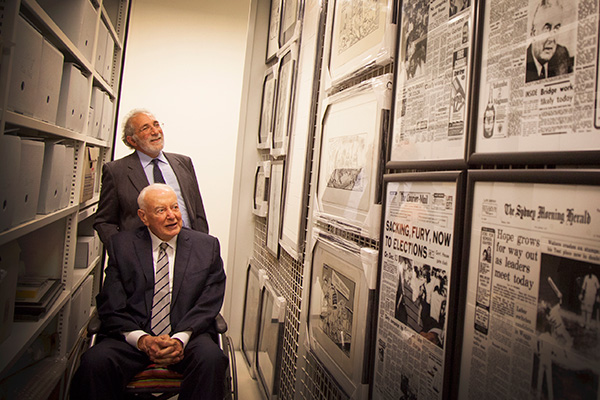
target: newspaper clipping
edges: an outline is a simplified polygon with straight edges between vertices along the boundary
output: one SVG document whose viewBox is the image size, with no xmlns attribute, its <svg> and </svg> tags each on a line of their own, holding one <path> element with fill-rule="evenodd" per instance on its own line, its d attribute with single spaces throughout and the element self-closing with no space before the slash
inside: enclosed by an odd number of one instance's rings
<svg viewBox="0 0 600 400">
<path fill-rule="evenodd" d="M 486 2 L 482 36 L 481 67 L 477 122 L 476 152 L 567 151 L 600 149 L 600 140 L 597 108 L 598 34 L 599 0 L 494 0 Z"/>
<path fill-rule="evenodd" d="M 379 315 L 375 358 L 374 399 L 441 399 L 443 394 L 443 375 L 445 359 L 445 335 L 447 323 L 446 315 L 450 282 L 456 197 L 456 182 L 389 182 L 387 186 L 384 235 L 381 242 L 383 253 L 381 271 Z"/>
<path fill-rule="evenodd" d="M 404 3 L 402 11 L 401 38 L 399 42 L 399 64 L 397 82 L 391 161 L 416 161 L 446 159 L 460 159 L 464 158 L 468 74 L 470 61 L 472 14 L 471 1 L 437 0 L 418 0 Z"/>
<path fill-rule="evenodd" d="M 474 190 L 466 305 L 460 375 L 459 399 L 567 399 L 598 399 L 600 378 L 600 201 L 599 187 L 572 185 L 487 182 L 476 182 Z"/>
</svg>

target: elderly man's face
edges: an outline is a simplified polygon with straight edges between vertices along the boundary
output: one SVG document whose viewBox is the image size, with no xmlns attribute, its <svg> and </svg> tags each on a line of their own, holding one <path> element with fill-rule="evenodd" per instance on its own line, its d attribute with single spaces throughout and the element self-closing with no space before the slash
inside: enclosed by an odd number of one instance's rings
<svg viewBox="0 0 600 400">
<path fill-rule="evenodd" d="M 146 154 L 151 157 L 157 157 L 164 146 L 164 136 L 162 128 L 160 124 L 152 114 L 140 113 L 131 118 L 131 122 L 134 128 L 134 135 L 127 138 L 128 142 L 136 149 Z"/>
<path fill-rule="evenodd" d="M 138 215 L 144 224 L 158 237 L 164 241 L 168 241 L 180 232 L 182 225 L 181 211 L 178 206 L 176 194 L 171 190 L 159 188 L 150 190 L 146 195 L 145 200 L 145 208 L 138 210 Z"/>
<path fill-rule="evenodd" d="M 554 5 L 547 7 L 540 7 L 534 16 L 532 34 L 534 37 L 532 41 L 532 53 L 541 64 L 548 62 L 555 53 L 557 45 L 556 40 L 556 36 L 562 24 L 563 14 L 562 7 Z"/>
</svg>

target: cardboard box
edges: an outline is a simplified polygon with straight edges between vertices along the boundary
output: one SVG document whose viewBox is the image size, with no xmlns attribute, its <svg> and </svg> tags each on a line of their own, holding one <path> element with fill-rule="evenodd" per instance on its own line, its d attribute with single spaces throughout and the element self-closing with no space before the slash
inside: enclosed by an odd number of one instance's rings
<svg viewBox="0 0 600 400">
<path fill-rule="evenodd" d="M 46 143 L 45 148 L 41 183 L 40 186 L 40 192 L 37 209 L 37 214 L 48 214 L 59 209 L 63 193 L 64 177 L 64 165 L 66 154 L 66 146 L 61 144 Z"/>
<path fill-rule="evenodd" d="M 13 216 L 12 226 L 16 226 L 20 224 L 35 218 L 39 199 L 45 144 L 41 141 L 35 140 L 21 139 L 21 158 L 19 166 L 19 177 L 16 195 L 16 199 L 15 208 Z"/>
<path fill-rule="evenodd" d="M 63 54 L 50 43 L 44 38 L 41 57 L 41 65 L 38 88 L 33 116 L 38 119 L 48 122 L 52 124 L 56 124 L 63 69 L 64 58 Z"/>
<path fill-rule="evenodd" d="M 71 308 L 69 321 L 68 344 L 69 349 L 75 344 L 79 333 L 89 320 L 92 300 L 93 276 L 89 275 L 79 288 L 74 293 L 71 300 Z"/>
<path fill-rule="evenodd" d="M 88 78 L 82 74 L 77 65 L 73 63 L 64 63 L 56 123 L 60 126 L 82 133 L 84 131 L 86 118 L 88 114 L 89 102 L 89 85 Z"/>
<path fill-rule="evenodd" d="M 11 227 L 17 199 L 17 191 L 20 184 L 19 179 L 20 169 L 14 166 L 20 166 L 21 160 L 21 138 L 5 134 L 0 136 L 0 232 L 1 232 Z"/>
<path fill-rule="evenodd" d="M 78 269 L 84 269 L 88 267 L 95 257 L 95 255 L 97 248 L 95 242 L 95 236 L 78 236 L 77 239 L 76 251 L 75 262 L 74 267 Z"/>
<path fill-rule="evenodd" d="M 63 160 L 62 170 L 63 172 L 63 182 L 62 189 L 63 191 L 61 197 L 59 209 L 65 208 L 69 206 L 70 202 L 72 186 L 73 186 L 74 164 L 75 160 L 74 159 L 75 149 L 71 146 L 65 146 L 65 156 Z"/>
<path fill-rule="evenodd" d="M 99 165 L 98 165 L 100 150 L 94 147 L 86 147 L 84 151 L 84 158 L 83 162 L 84 164 L 82 181 L 80 199 L 80 204 L 92 198 L 94 194 L 95 185 L 97 178 Z"/>
</svg>

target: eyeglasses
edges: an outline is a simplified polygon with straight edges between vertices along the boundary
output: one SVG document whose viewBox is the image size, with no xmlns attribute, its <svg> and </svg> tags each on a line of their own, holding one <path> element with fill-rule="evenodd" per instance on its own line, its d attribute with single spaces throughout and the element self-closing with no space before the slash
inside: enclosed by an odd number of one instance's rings
<svg viewBox="0 0 600 400">
<path fill-rule="evenodd" d="M 141 127 L 138 132 L 141 134 L 145 134 L 144 135 L 149 133 L 151 129 L 160 130 L 163 128 L 164 125 L 165 124 L 157 121 L 155 121 L 151 124 L 146 124 Z"/>
</svg>

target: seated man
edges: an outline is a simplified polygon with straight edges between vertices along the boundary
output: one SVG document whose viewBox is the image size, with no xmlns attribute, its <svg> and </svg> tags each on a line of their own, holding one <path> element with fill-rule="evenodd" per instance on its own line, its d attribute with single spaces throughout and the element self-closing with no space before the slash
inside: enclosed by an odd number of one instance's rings
<svg viewBox="0 0 600 400">
<path fill-rule="evenodd" d="M 214 321 L 222 305 L 225 286 L 225 277 L 218 239 L 204 233 L 182 228 L 182 222 L 175 192 L 166 184 L 153 184 L 143 189 L 138 198 L 138 214 L 145 226 L 133 231 L 124 231 L 112 236 L 104 285 L 97 298 L 97 307 L 102 326 L 99 342 L 81 356 L 81 364 L 74 377 L 71 389 L 71 399 L 123 399 L 122 391 L 131 378 L 152 363 L 163 365 L 184 375 L 178 399 L 222 399 L 227 358 L 216 343 Z"/>
</svg>

